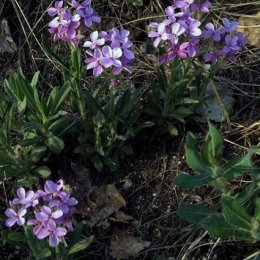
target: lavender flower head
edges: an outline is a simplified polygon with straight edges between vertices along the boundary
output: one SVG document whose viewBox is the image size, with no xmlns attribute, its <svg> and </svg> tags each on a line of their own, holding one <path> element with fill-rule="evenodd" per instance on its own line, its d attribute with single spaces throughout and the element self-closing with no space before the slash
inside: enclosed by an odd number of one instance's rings
<svg viewBox="0 0 260 260">
<path fill-rule="evenodd" d="M 20 226 L 26 225 L 30 225 L 34 226 L 33 233 L 38 239 L 44 239 L 48 237 L 50 246 L 54 247 L 58 245 L 60 241 L 64 241 L 64 238 L 68 231 L 73 231 L 73 226 L 71 220 L 72 217 L 75 212 L 75 206 L 78 202 L 75 198 L 71 197 L 71 192 L 65 189 L 62 180 L 60 180 L 56 183 L 47 180 L 44 186 L 44 190 L 39 190 L 35 192 L 31 190 L 26 192 L 24 188 L 21 187 L 17 189 L 17 194 L 18 198 L 16 198 L 10 203 L 10 207 L 5 211 L 5 215 L 9 218 L 6 220 L 6 224 L 9 228 L 16 224 Z M 26 220 L 26 214 L 29 212 L 34 218 Z"/>
<path fill-rule="evenodd" d="M 201 34 L 200 21 L 194 18 L 191 11 L 191 7 L 194 2 L 193 0 L 175 0 L 172 5 L 167 7 L 165 10 L 165 14 L 167 18 L 160 23 L 153 22 L 149 24 L 152 30 L 148 33 L 148 37 L 153 38 L 153 46 L 156 48 L 161 47 L 165 49 L 166 55 L 159 57 L 159 63 L 171 62 L 177 57 L 184 59 L 195 56 L 199 49 L 197 45 L 200 43 L 198 38 Z"/>
<path fill-rule="evenodd" d="M 74 0 L 72 2 L 72 7 L 64 6 L 63 1 L 56 1 L 53 7 L 48 8 L 47 11 L 50 16 L 53 17 L 52 21 L 48 24 L 49 28 L 49 32 L 54 35 L 53 36 L 54 41 L 60 40 L 71 43 L 75 48 L 78 44 L 78 43 L 84 36 L 80 34 L 80 28 L 84 25 L 88 27 L 91 27 L 93 23 L 100 23 L 101 19 L 95 11 L 90 7 L 91 3 L 91 0 L 86 0 L 80 3 Z"/>
<path fill-rule="evenodd" d="M 89 57 L 84 60 L 87 66 L 87 70 L 93 69 L 93 73 L 94 77 L 101 75 L 105 69 L 112 68 L 113 75 L 118 75 L 124 70 L 130 73 L 133 71 L 129 64 L 134 58 L 134 54 L 131 49 L 132 43 L 129 39 L 130 32 L 124 29 L 120 30 L 116 28 L 114 28 L 107 32 L 103 31 L 99 32 L 95 31 L 90 34 L 90 40 L 84 43 L 83 47 L 87 48 L 86 52 Z"/>
<path fill-rule="evenodd" d="M 242 49 L 243 45 L 247 44 L 248 40 L 242 34 L 237 32 L 238 22 L 229 21 L 226 17 L 222 19 L 223 25 L 217 28 L 210 22 L 205 25 L 205 30 L 201 31 L 201 22 L 196 17 L 197 12 L 208 13 L 212 5 L 210 1 L 199 2 L 192 0 L 174 0 L 172 5 L 167 7 L 165 10 L 165 14 L 166 18 L 160 22 L 153 22 L 149 25 L 152 30 L 148 33 L 148 37 L 152 38 L 154 48 L 160 48 L 164 51 L 163 55 L 159 57 L 159 64 L 168 63 L 172 62 L 176 58 L 186 59 L 196 57 L 200 52 L 206 62 L 218 63 L 219 57 L 223 56 L 231 60 L 235 60 L 235 54 Z M 205 44 L 205 46 L 200 45 Z"/>
</svg>

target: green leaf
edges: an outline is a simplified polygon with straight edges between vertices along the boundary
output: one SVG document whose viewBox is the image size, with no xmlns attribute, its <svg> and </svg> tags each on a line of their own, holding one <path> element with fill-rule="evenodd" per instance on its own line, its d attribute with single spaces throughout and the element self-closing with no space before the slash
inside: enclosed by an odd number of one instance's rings
<svg viewBox="0 0 260 260">
<path fill-rule="evenodd" d="M 42 166 L 40 167 L 36 167 L 38 168 L 34 169 L 33 173 L 38 174 L 43 178 L 48 178 L 51 174 L 51 170 L 46 166 Z"/>
<path fill-rule="evenodd" d="M 52 90 L 52 92 L 51 92 L 47 102 L 47 105 L 49 116 L 55 115 L 57 113 L 64 101 L 67 97 L 69 94 L 71 90 L 70 83 L 68 82 L 66 83 L 65 83 L 63 87 L 59 89 L 57 87 Z"/>
<path fill-rule="evenodd" d="M 177 210 L 177 215 L 187 221 L 194 223 L 199 224 L 202 220 L 210 215 L 215 214 L 219 214 L 214 210 L 208 208 L 208 207 L 201 205 L 195 205 L 189 204 L 191 205 L 186 205 L 181 208 Z"/>
<path fill-rule="evenodd" d="M 100 172 L 103 168 L 103 163 L 98 155 L 94 155 L 96 156 L 93 156 L 92 160 L 94 163 L 95 168 Z"/>
<path fill-rule="evenodd" d="M 174 125 L 170 124 L 168 126 L 168 130 L 171 135 L 174 136 L 178 136 L 178 130 Z"/>
<path fill-rule="evenodd" d="M 47 136 L 47 141 L 46 139 L 45 143 L 53 153 L 59 153 L 63 150 L 65 145 L 64 144 L 63 140 L 60 138 L 56 136 L 51 133 L 50 132 Z"/>
<path fill-rule="evenodd" d="M 104 110 L 102 108 L 91 94 L 89 91 L 86 91 L 85 93 L 86 97 L 86 101 L 87 105 L 88 106 L 90 110 L 93 115 L 97 115 L 98 112 L 102 112 L 100 113 L 106 117 Z"/>
<path fill-rule="evenodd" d="M 24 242 L 25 240 L 24 234 L 23 236 L 21 233 L 15 232 L 11 232 L 13 233 L 8 234 L 8 239 L 12 241 L 19 242 Z"/>
<path fill-rule="evenodd" d="M 84 250 L 89 247 L 89 246 L 92 242 L 94 238 L 94 236 L 89 236 L 88 238 L 80 241 L 73 245 L 69 248 L 67 254 L 65 255 L 72 255 L 77 253 L 83 250 Z"/>
<path fill-rule="evenodd" d="M 204 161 L 203 159 L 197 150 L 196 145 L 196 137 L 190 132 L 189 131 L 186 138 L 185 153 L 186 159 L 188 164 L 193 170 L 194 171 L 202 175 L 209 175 L 211 174 L 211 170 L 210 169 Z"/>
<path fill-rule="evenodd" d="M 222 204 L 224 216 L 227 222 L 231 225 L 248 230 L 251 230 L 252 226 L 252 218 L 239 203 L 237 200 L 229 197 L 223 197 L 222 200 Z"/>
<path fill-rule="evenodd" d="M 31 85 L 33 88 L 37 88 L 35 87 L 37 86 L 40 73 L 38 70 L 34 75 L 31 81 Z"/>
<path fill-rule="evenodd" d="M 208 121 L 209 128 L 204 144 L 203 143 L 202 154 L 203 160 L 212 167 L 213 165 L 213 167 L 221 165 L 222 161 L 222 157 L 224 145 L 224 139 L 223 137 L 213 125 L 209 122 Z"/>
<path fill-rule="evenodd" d="M 169 116 L 171 116 L 184 123 L 185 123 L 185 120 L 184 119 L 188 116 L 194 113 L 189 109 L 185 107 L 179 107 Z"/>
<path fill-rule="evenodd" d="M 28 138 L 21 141 L 19 143 L 20 146 L 25 147 L 36 145 L 40 143 L 41 139 L 41 138 L 37 136 L 37 137 L 32 138 Z"/>
<path fill-rule="evenodd" d="M 195 175 L 189 175 L 188 173 L 182 172 L 175 178 L 175 184 L 181 187 L 182 188 L 195 188 L 208 183 L 215 179 L 210 176 L 212 175 L 199 175 L 193 176 Z"/>
<path fill-rule="evenodd" d="M 33 148 L 29 156 L 29 160 L 33 163 L 35 163 L 40 160 L 45 153 L 46 153 L 47 149 L 45 146 L 42 146 L 38 147 L 33 147 Z"/>
<path fill-rule="evenodd" d="M 200 223 L 201 226 L 209 232 L 211 236 L 219 238 L 227 238 L 231 237 L 242 238 L 250 238 L 250 232 L 247 230 L 237 228 L 229 224 L 228 224 L 223 215 L 224 214 L 218 213 L 220 214 L 210 215 L 206 218 L 203 219 Z"/>
</svg>

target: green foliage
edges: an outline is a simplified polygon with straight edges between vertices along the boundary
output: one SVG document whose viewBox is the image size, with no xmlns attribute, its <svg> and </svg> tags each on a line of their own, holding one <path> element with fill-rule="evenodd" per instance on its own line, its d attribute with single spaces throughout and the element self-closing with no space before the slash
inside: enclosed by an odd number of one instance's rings
<svg viewBox="0 0 260 260">
<path fill-rule="evenodd" d="M 170 67 L 165 67 L 161 66 L 156 80 L 148 94 L 148 103 L 145 112 L 152 117 L 152 119 L 156 124 L 164 129 L 167 129 L 171 135 L 178 135 L 178 131 L 176 127 L 177 122 L 185 123 L 192 118 L 191 117 L 195 112 L 197 106 L 203 99 L 203 93 L 205 92 L 205 88 L 209 81 L 212 75 L 204 75 L 203 69 L 201 68 L 191 61 L 188 63 L 180 59 L 175 59 L 173 63 Z"/>
<path fill-rule="evenodd" d="M 69 83 L 61 87 L 54 87 L 47 98 L 42 97 L 38 88 L 39 72 L 35 73 L 30 82 L 24 75 L 20 69 L 17 73 L 4 82 L 4 88 L 1 93 L 2 99 L 0 102 L 0 119 L 1 123 L 0 128 L 0 179 L 11 177 L 19 177 L 19 185 L 30 185 L 37 181 L 37 177 L 47 178 L 51 173 L 50 169 L 45 166 L 39 165 L 43 157 L 49 152 L 60 153 L 64 147 L 64 143 L 61 137 L 73 123 L 67 112 L 63 109 L 66 99 L 71 91 Z"/>
<path fill-rule="evenodd" d="M 213 125 L 209 122 L 209 129 L 203 145 L 201 151 L 198 151 L 196 145 L 196 137 L 191 133 L 187 134 L 185 150 L 186 159 L 188 164 L 197 175 L 191 175 L 183 172 L 178 175 L 176 179 L 176 184 L 184 188 L 194 188 L 204 184 L 210 183 L 215 187 L 224 189 L 224 188 L 232 178 L 241 176 L 249 172 L 254 173 L 257 177 L 260 173 L 260 168 L 253 166 L 251 161 L 252 155 L 259 150 L 256 148 L 248 149 L 247 155 L 231 158 L 225 165 L 223 162 L 223 156 L 224 140 L 222 136 Z"/>
<path fill-rule="evenodd" d="M 243 156 L 237 156 L 230 159 L 227 163 L 223 163 L 223 156 L 224 140 L 222 136 L 213 125 L 209 122 L 209 129 L 200 152 L 196 146 L 196 138 L 192 133 L 188 133 L 185 146 L 186 158 L 188 164 L 197 175 L 190 175 L 186 173 L 180 173 L 175 180 L 177 184 L 184 188 L 191 188 L 198 187 L 204 184 L 210 183 L 216 188 L 222 191 L 221 199 L 219 205 L 217 204 L 215 209 L 210 209 L 202 205 L 187 205 L 179 209 L 177 213 L 181 218 L 198 225 L 207 230 L 213 236 L 221 238 L 233 237 L 251 242 L 260 241 L 260 235 L 259 231 L 260 221 L 259 177 L 260 168 L 253 166 L 251 159 L 253 154 L 259 152 L 259 148 L 254 148 L 248 149 L 247 154 Z M 233 187 L 229 185 L 229 181 L 234 178 L 241 176 L 246 173 L 251 173 L 257 179 L 249 185 L 245 187 L 238 193 L 235 192 Z"/>
<path fill-rule="evenodd" d="M 129 142 L 142 128 L 149 127 L 154 124 L 150 122 L 139 123 L 138 120 L 141 114 L 140 95 L 140 90 L 119 90 L 119 88 L 115 90 L 109 90 L 108 94 L 103 87 L 98 89 L 92 94 L 90 92 L 86 92 L 86 103 L 89 109 L 89 113 L 87 115 L 88 120 L 84 122 L 84 128 L 79 140 L 80 145 L 76 148 L 75 152 L 83 154 L 92 162 L 97 170 L 101 171 L 106 164 L 113 172 L 120 166 L 120 159 L 122 159 L 126 156 L 133 154 L 133 149 Z"/>
<path fill-rule="evenodd" d="M 55 259 L 64 260 L 71 260 L 76 259 L 75 256 L 81 251 L 87 249 L 92 242 L 94 238 L 93 236 L 86 237 L 82 236 L 83 224 L 78 224 L 68 238 L 65 244 L 61 241 L 56 248 L 51 248 L 46 239 L 40 240 L 33 234 L 33 230 L 32 226 L 24 226 L 24 233 L 15 231 L 11 233 L 8 231 L 1 231 L 1 240 L 3 244 L 9 243 L 19 247 L 28 252 L 28 260 L 51 260 Z"/>
</svg>

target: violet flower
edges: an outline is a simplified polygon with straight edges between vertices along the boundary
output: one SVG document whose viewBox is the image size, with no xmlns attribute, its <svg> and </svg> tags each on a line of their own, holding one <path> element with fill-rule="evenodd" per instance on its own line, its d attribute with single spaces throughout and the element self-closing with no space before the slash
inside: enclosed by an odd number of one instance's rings
<svg viewBox="0 0 260 260">
<path fill-rule="evenodd" d="M 15 198 L 12 202 L 13 205 L 21 204 L 25 207 L 23 208 L 27 208 L 31 206 L 34 207 L 39 203 L 38 198 L 39 196 L 32 191 L 25 192 L 25 189 L 21 187 L 17 189 L 17 194 L 18 198 Z"/>
<path fill-rule="evenodd" d="M 223 49 L 223 52 L 226 54 L 232 50 L 232 51 L 236 51 L 240 50 L 240 47 L 237 42 L 238 42 L 238 38 L 237 36 L 227 35 L 225 37 L 225 44 L 226 44 Z"/>
<path fill-rule="evenodd" d="M 227 18 L 223 18 L 222 21 L 224 25 L 224 30 L 225 32 L 236 31 L 239 23 L 237 22 L 232 21 L 230 22 Z"/>
<path fill-rule="evenodd" d="M 106 68 L 110 67 L 113 65 L 116 67 L 120 67 L 122 64 L 120 60 L 119 59 L 122 55 L 122 49 L 118 47 L 113 48 L 113 49 L 109 46 L 103 46 L 102 49 L 103 57 L 101 60 L 101 64 Z"/>
<path fill-rule="evenodd" d="M 212 6 L 211 2 L 207 1 L 203 3 L 193 4 L 191 5 L 191 9 L 194 11 L 199 11 L 203 13 L 208 13 L 210 8 L 212 7 Z"/>
<path fill-rule="evenodd" d="M 51 7 L 47 9 L 48 14 L 53 17 L 54 16 L 57 14 L 59 14 L 61 9 L 62 9 L 63 5 L 63 1 L 56 1 L 55 3 L 55 7 Z"/>
<path fill-rule="evenodd" d="M 111 41 L 113 42 L 114 41 L 118 41 L 123 44 L 127 42 L 128 38 L 128 37 L 130 33 L 128 30 L 122 29 L 120 34 L 120 32 L 117 28 L 113 28 L 112 31 Z"/>
<path fill-rule="evenodd" d="M 59 199 L 49 201 L 49 207 L 54 208 L 54 207 L 59 210 L 60 210 L 64 213 L 68 213 L 69 212 L 69 208 L 70 206 L 74 206 L 78 204 L 78 202 L 75 198 L 71 198 L 70 195 L 72 195 L 68 192 L 65 192 L 63 191 L 59 193 Z"/>
<path fill-rule="evenodd" d="M 153 45 L 156 49 L 157 48 L 161 41 L 162 40 L 166 40 L 171 39 L 173 38 L 172 34 L 167 33 L 165 29 L 165 25 L 164 23 L 160 23 L 157 29 L 158 29 L 158 32 L 153 31 L 149 32 L 148 37 L 155 38 L 156 38 L 153 43 Z"/>
<path fill-rule="evenodd" d="M 175 0 L 174 5 L 175 7 L 180 8 L 184 11 L 186 12 L 189 8 L 192 3 L 193 5 L 194 0 Z"/>
<path fill-rule="evenodd" d="M 52 219 L 56 219 L 60 218 L 63 214 L 64 213 L 60 210 L 56 210 L 52 212 L 51 208 L 46 206 L 42 206 L 40 212 L 35 212 L 36 219 L 39 221 L 43 222 L 47 222 L 51 220 Z"/>
<path fill-rule="evenodd" d="M 188 52 L 189 57 L 194 57 L 197 53 L 199 50 L 198 46 L 197 45 L 199 42 L 199 37 L 194 37 L 189 41 Z"/>
<path fill-rule="evenodd" d="M 54 220 L 50 220 L 47 225 L 47 226 L 41 229 L 37 234 L 37 238 L 39 239 L 43 239 L 49 236 L 49 243 L 51 247 L 54 247 L 58 245 L 60 241 L 59 237 L 63 237 L 67 234 L 67 230 L 65 228 L 61 227 L 57 227 L 55 222 Z"/>
<path fill-rule="evenodd" d="M 169 48 L 167 52 L 167 61 L 170 62 L 177 57 L 183 58 L 187 58 L 188 56 L 188 50 L 187 50 L 189 46 L 189 42 L 185 42 L 179 45 L 174 45 Z"/>
<path fill-rule="evenodd" d="M 129 66 L 129 64 L 131 60 L 127 59 L 124 55 L 121 60 L 121 65 L 120 67 L 116 67 L 113 69 L 113 73 L 114 75 L 118 75 L 124 70 L 128 72 L 128 73 L 132 73 L 132 67 Z"/>
<path fill-rule="evenodd" d="M 223 28 L 219 28 L 215 29 L 214 25 L 211 23 L 207 23 L 205 26 L 206 30 L 202 32 L 202 37 L 206 39 L 211 38 L 215 41 L 218 42 L 222 39 L 221 38 L 223 32 Z"/>
<path fill-rule="evenodd" d="M 17 213 L 11 208 L 10 208 L 5 211 L 5 215 L 9 218 L 6 221 L 6 225 L 9 227 L 11 227 L 16 223 L 20 226 L 24 225 L 25 221 L 24 215 L 27 213 L 27 210 L 24 208 L 19 209 Z"/>
<path fill-rule="evenodd" d="M 91 41 L 86 41 L 83 46 L 84 47 L 92 49 L 94 49 L 98 46 L 101 46 L 105 44 L 105 39 L 103 38 L 98 39 L 100 38 L 98 38 L 99 34 L 97 31 L 90 33 L 90 37 Z"/>
<path fill-rule="evenodd" d="M 76 0 L 72 0 L 72 6 L 79 9 L 84 8 L 86 8 L 90 6 L 91 4 L 91 0 L 85 0 L 81 3 L 77 2 Z"/>
<path fill-rule="evenodd" d="M 102 68 L 101 60 L 103 57 L 102 51 L 99 49 L 95 49 L 94 52 L 95 53 L 87 52 L 90 56 L 93 56 L 90 58 L 86 58 L 84 62 L 87 63 L 87 70 L 92 69 L 93 69 L 93 73 L 94 77 L 96 77 L 100 75 L 103 71 L 103 66 Z"/>
<path fill-rule="evenodd" d="M 181 17 L 183 14 L 183 12 L 177 9 L 172 6 L 168 6 L 165 10 L 165 12 L 168 18 L 171 22 L 175 22 L 177 18 Z"/>
<path fill-rule="evenodd" d="M 81 18 L 83 18 L 84 22 L 87 27 L 91 27 L 93 23 L 93 22 L 98 23 L 102 22 L 101 21 L 101 19 L 94 10 L 90 7 L 87 7 L 76 11 L 76 13 L 80 15 Z"/>
</svg>

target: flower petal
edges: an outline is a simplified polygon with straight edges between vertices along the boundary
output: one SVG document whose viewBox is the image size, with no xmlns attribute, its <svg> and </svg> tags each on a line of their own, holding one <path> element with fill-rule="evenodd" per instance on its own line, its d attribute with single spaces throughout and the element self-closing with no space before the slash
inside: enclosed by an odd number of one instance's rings
<svg viewBox="0 0 260 260">
<path fill-rule="evenodd" d="M 25 198 L 25 189 L 22 187 L 21 187 L 17 189 L 17 196 L 21 199 Z"/>
</svg>

